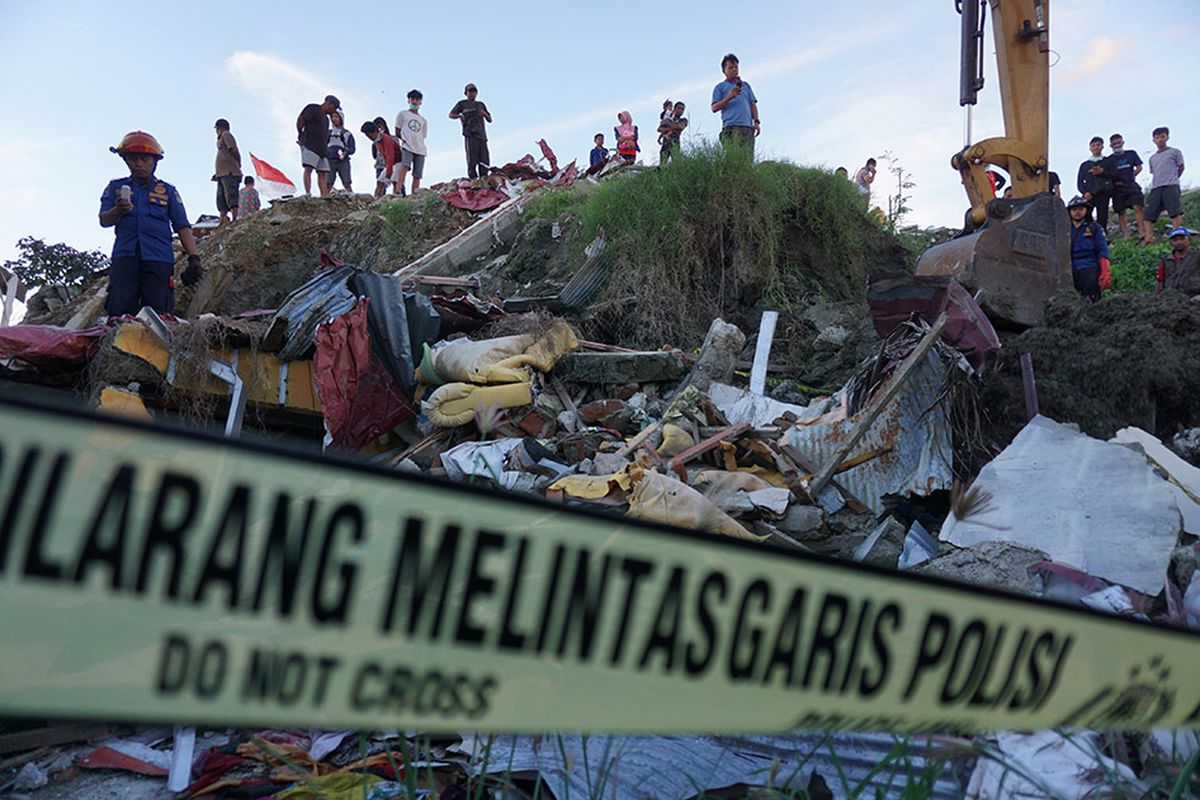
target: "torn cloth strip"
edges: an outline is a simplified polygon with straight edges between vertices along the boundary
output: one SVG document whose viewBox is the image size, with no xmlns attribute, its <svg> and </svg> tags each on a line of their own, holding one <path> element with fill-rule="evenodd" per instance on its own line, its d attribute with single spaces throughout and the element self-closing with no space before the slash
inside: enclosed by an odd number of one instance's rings
<svg viewBox="0 0 1200 800">
<path fill-rule="evenodd" d="M 939 397 L 947 369 L 936 352 L 931 352 L 908 380 L 896 398 L 878 417 L 848 457 L 884 451 L 880 455 L 837 475 L 835 480 L 878 515 L 885 510 L 882 498 L 888 494 L 925 496 L 938 489 L 949 489 L 953 480 L 951 427 L 945 399 Z M 834 454 L 857 420 L 856 416 L 831 422 L 795 426 L 785 433 L 784 440 L 817 464 L 823 464 Z"/>
<path fill-rule="evenodd" d="M 73 330 L 53 325 L 15 325 L 0 328 L 0 361 L 11 359 L 16 362 L 13 366 L 59 368 L 81 366 L 90 360 L 97 350 L 100 342 L 109 329 L 103 325 L 81 330 Z"/>
<path fill-rule="evenodd" d="M 411 397 L 415 387 L 414 373 L 423 353 L 423 344 L 436 342 L 440 337 L 441 322 L 439 313 L 428 298 L 418 293 L 406 292 L 402 289 L 402 279 L 396 276 L 370 272 L 360 272 L 351 281 L 351 287 L 359 296 L 370 299 L 367 318 L 372 349 L 379 360 L 407 396 Z"/>
<path fill-rule="evenodd" d="M 445 337 L 452 333 L 471 333 L 481 328 L 488 322 L 505 315 L 503 308 L 494 301 L 483 301 L 469 294 L 451 295 L 442 295 L 436 294 L 430 296 L 430 300 L 439 313 L 442 323 L 440 336 Z"/>
<path fill-rule="evenodd" d="M 415 415 L 413 407 L 400 388 L 372 351 L 367 320 L 369 300 L 364 298 L 349 311 L 331 322 L 321 326 L 317 334 L 314 372 L 326 425 L 334 447 L 355 450 Z"/>
</svg>

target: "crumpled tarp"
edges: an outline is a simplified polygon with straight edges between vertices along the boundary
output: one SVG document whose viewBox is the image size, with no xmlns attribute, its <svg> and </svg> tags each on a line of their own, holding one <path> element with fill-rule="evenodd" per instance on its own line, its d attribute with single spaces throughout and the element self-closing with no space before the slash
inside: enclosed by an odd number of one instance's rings
<svg viewBox="0 0 1200 800">
<path fill-rule="evenodd" d="M 961 352 L 974 369 L 980 369 L 988 352 L 1000 349 L 1001 343 L 993 326 L 979 305 L 965 288 L 951 278 L 937 276 L 917 276 L 887 273 L 870 276 L 868 287 L 868 304 L 871 310 L 875 329 L 881 339 L 886 339 L 894 329 L 915 313 L 931 326 L 942 312 L 947 313 L 948 321 L 941 338 Z"/>
<path fill-rule="evenodd" d="M 395 276 L 371 272 L 360 272 L 349 281 L 354 291 L 371 300 L 368 311 L 368 329 L 375 354 L 407 396 L 411 396 L 415 386 L 415 370 L 423 352 L 423 344 L 438 341 L 441 324 L 439 313 L 428 298 L 422 294 L 403 291 L 401 278 Z"/>
<path fill-rule="evenodd" d="M 506 193 L 489 187 L 471 187 L 468 182 L 465 187 L 461 181 L 456 190 L 444 193 L 440 196 L 451 205 L 458 208 L 470 211 L 486 211 L 497 207 L 510 198 Z"/>
<path fill-rule="evenodd" d="M 347 284 L 358 268 L 348 265 L 341 265 L 319 274 L 289 294 L 274 315 L 262 348 L 269 351 L 276 347 L 280 361 L 298 360 L 306 355 L 316 341 L 318 327 L 350 310 L 357 299 Z"/>
<path fill-rule="evenodd" d="M 351 310 L 329 323 L 320 326 L 316 338 L 316 353 L 314 357 L 314 376 L 321 401 L 326 427 L 334 447 L 355 450 L 416 414 L 412 404 L 373 352 L 368 331 L 368 313 L 369 299 L 363 298 Z"/>
<path fill-rule="evenodd" d="M 926 496 L 937 489 L 950 489 L 953 480 L 951 427 L 946 403 L 940 394 L 947 370 L 938 354 L 932 350 L 910 377 L 895 399 L 878 417 L 850 454 L 850 458 L 887 449 L 883 454 L 834 476 L 836 481 L 878 515 L 886 511 L 881 498 L 889 494 Z M 794 426 L 785 433 L 784 442 L 795 447 L 814 463 L 823 465 L 836 451 L 855 424 L 857 416 L 846 418 L 832 413 L 829 420 L 821 419 L 811 424 Z M 826 496 L 837 497 L 826 487 L 819 498 L 824 506 Z"/>
<path fill-rule="evenodd" d="M 484 301 L 469 294 L 446 295 L 436 294 L 430 296 L 430 300 L 441 316 L 442 322 L 441 335 L 445 337 L 452 333 L 471 333 L 481 328 L 488 322 L 505 315 L 503 308 L 494 301 Z"/>
<path fill-rule="evenodd" d="M 0 363 L 8 361 L 7 366 L 14 368 L 26 368 L 65 369 L 84 365 L 92 358 L 109 329 L 103 325 L 80 330 L 74 330 L 52 325 L 15 325 L 0 328 Z"/>
<path fill-rule="evenodd" d="M 577 179 L 579 174 L 575 160 L 560 171 L 557 157 L 543 138 L 537 142 L 542 153 L 549 165 L 549 169 L 538 168 L 538 160 L 531 154 L 527 154 L 517 161 L 498 167 L 493 167 L 491 172 L 500 174 L 511 180 L 533 181 L 540 185 L 551 185 L 565 187 L 572 185 Z"/>
</svg>

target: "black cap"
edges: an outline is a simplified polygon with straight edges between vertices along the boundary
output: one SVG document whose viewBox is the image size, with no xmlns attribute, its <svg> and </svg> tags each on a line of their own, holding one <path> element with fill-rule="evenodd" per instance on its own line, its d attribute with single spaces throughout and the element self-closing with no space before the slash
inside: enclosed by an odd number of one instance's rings
<svg viewBox="0 0 1200 800">
<path fill-rule="evenodd" d="M 219 129 L 229 129 L 230 125 L 228 121 L 224 118 L 220 118 L 215 121 L 214 128 Z"/>
</svg>

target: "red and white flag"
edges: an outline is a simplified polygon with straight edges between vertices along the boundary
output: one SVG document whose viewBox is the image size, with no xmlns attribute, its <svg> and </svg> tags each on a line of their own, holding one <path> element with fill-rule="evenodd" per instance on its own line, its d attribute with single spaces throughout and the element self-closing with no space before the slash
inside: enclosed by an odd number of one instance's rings
<svg viewBox="0 0 1200 800">
<path fill-rule="evenodd" d="M 257 187 L 261 195 L 267 197 L 279 197 L 296 194 L 296 188 L 292 181 L 281 171 L 268 163 L 258 158 L 251 153 L 250 155 L 257 178 Z"/>
</svg>

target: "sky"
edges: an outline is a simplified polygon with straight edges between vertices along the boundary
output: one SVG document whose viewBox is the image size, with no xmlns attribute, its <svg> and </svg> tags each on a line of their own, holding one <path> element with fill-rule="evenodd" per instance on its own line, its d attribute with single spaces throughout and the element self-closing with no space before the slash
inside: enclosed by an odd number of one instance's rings
<svg viewBox="0 0 1200 800">
<path fill-rule="evenodd" d="M 617 112 L 628 108 L 641 128 L 645 163 L 657 162 L 654 130 L 663 99 L 683 100 L 691 121 L 684 142 L 715 138 L 720 118 L 708 110 L 722 55 L 734 51 L 759 100 L 763 126 L 757 155 L 853 173 L 870 156 L 881 160 L 873 201 L 884 208 L 895 181 L 882 157 L 889 153 L 912 177 L 909 223 L 960 226 L 967 199 L 948 159 L 964 144 L 964 111 L 958 105 L 959 17 L 951 0 L 861 0 L 839 4 L 815 1 L 644 3 L 629 13 L 600 4 L 533 2 L 377 5 L 303 2 L 226 4 L 62 2 L 48 4 L 0 0 L 0 69 L 10 101 L 10 122 L 0 135 L 0 172 L 8 179 L 0 222 L 0 262 L 16 255 L 15 241 L 26 235 L 109 252 L 113 233 L 97 226 L 98 198 L 107 181 L 128 172 L 108 149 L 134 128 L 153 132 L 167 152 L 156 173 L 179 188 L 191 219 L 215 210 L 213 121 L 228 118 L 248 172 L 250 151 L 283 170 L 299 187 L 301 174 L 294 124 L 301 107 L 332 93 L 341 99 L 351 131 L 379 114 L 392 121 L 410 88 L 422 89 L 429 128 L 425 185 L 465 174 L 460 124 L 446 117 L 468 81 L 476 83 L 494 118 L 488 133 L 493 164 L 518 159 L 545 137 L 564 163 L 575 157 L 585 164 L 593 133 L 605 132 L 610 145 Z M 1051 12 L 1051 161 L 1070 193 L 1090 137 L 1118 132 L 1145 158 L 1152 149 L 1151 129 L 1170 125 L 1172 143 L 1194 162 L 1183 183 L 1200 185 L 1200 120 L 1187 78 L 1199 64 L 1200 11 L 1195 0 L 1157 0 L 1153 5 L 1104 0 L 1053 0 Z M 1003 134 L 989 22 L 985 88 L 974 114 L 974 139 Z M 358 134 L 360 154 L 352 160 L 357 191 L 374 189 L 369 149 Z"/>
</svg>

